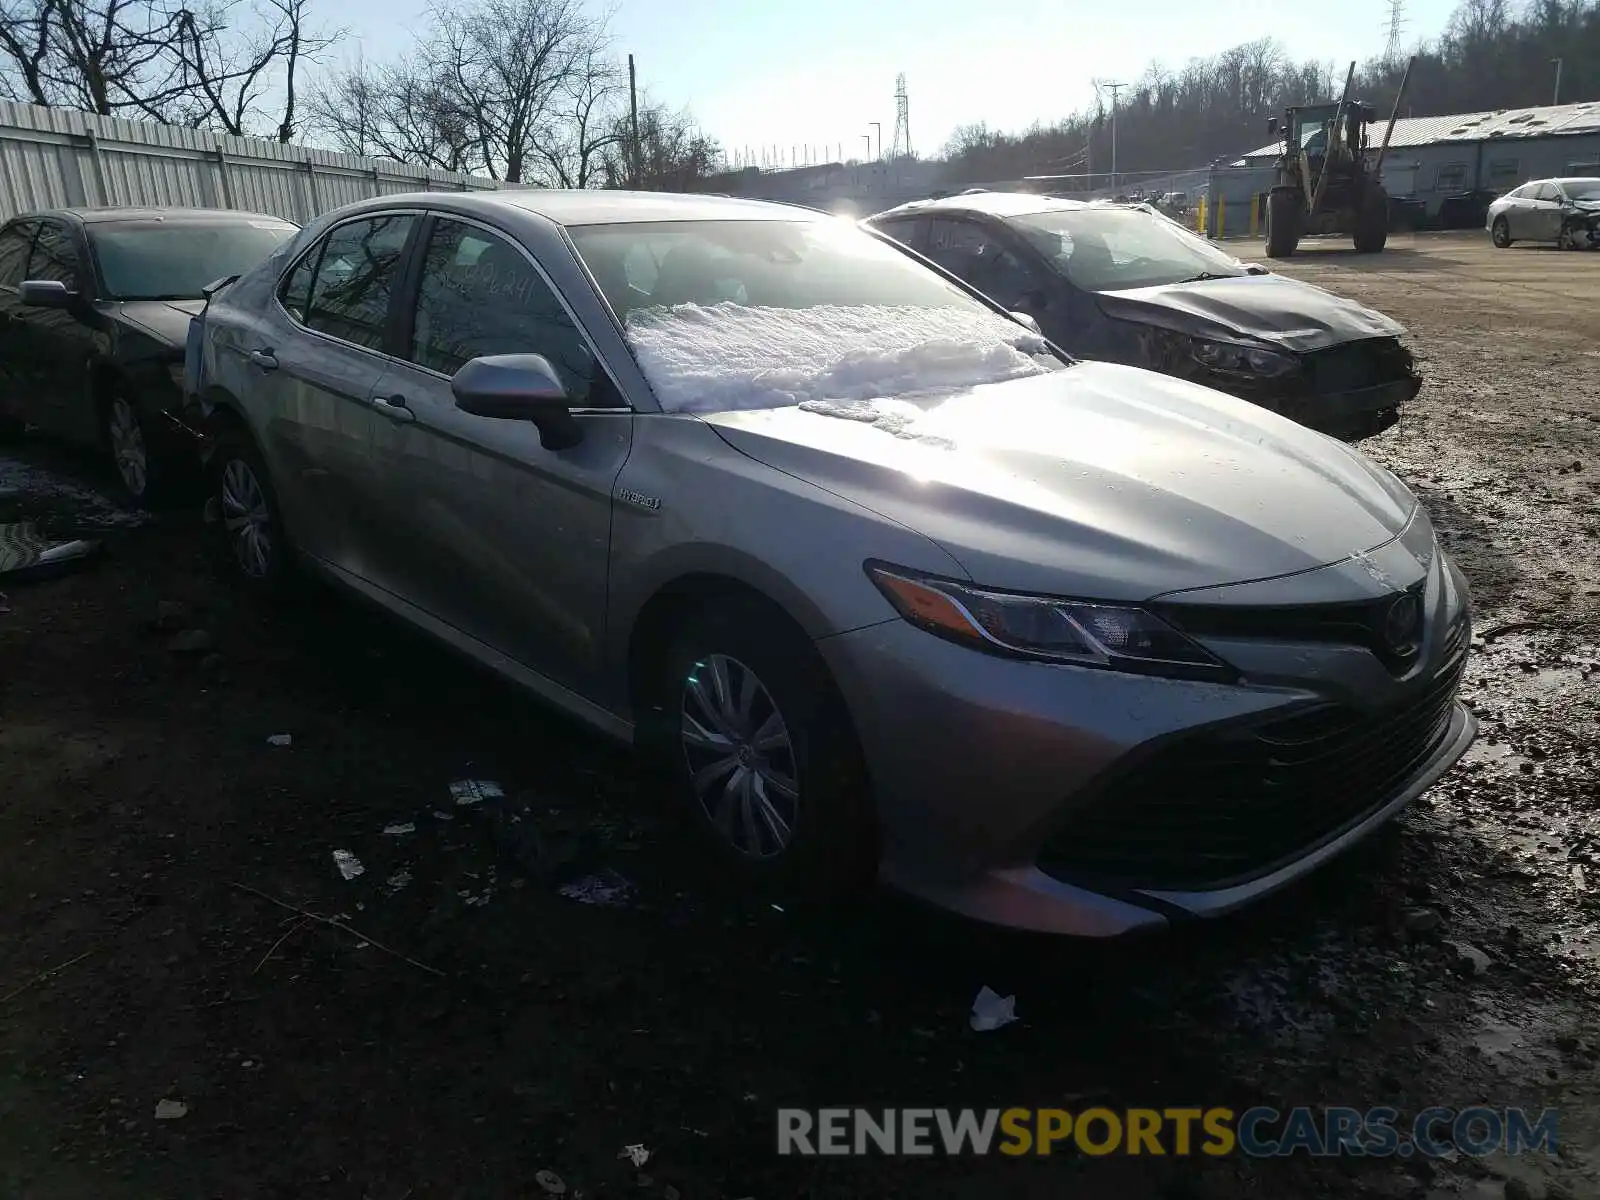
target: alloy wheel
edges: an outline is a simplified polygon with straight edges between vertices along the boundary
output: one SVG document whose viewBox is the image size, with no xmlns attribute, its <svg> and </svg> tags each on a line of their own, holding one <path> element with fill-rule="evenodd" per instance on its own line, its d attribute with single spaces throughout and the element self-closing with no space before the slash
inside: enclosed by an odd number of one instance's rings
<svg viewBox="0 0 1600 1200">
<path fill-rule="evenodd" d="M 222 522 L 238 565 L 251 578 L 264 579 L 271 570 L 273 553 L 272 517 L 265 490 L 248 462 L 235 458 L 227 462 L 221 475 L 220 500 Z"/>
<path fill-rule="evenodd" d="M 110 447 L 119 476 L 130 495 L 142 499 L 148 486 L 149 472 L 148 452 L 138 418 L 128 401 L 120 396 L 112 399 L 108 414 L 108 431 Z"/>
<path fill-rule="evenodd" d="M 734 850 L 751 859 L 771 859 L 785 852 L 794 835 L 799 809 L 798 775 L 794 747 L 787 725 L 768 689 L 748 666 L 731 656 L 713 653 L 698 661 L 683 685 L 680 715 L 680 730 L 691 786 L 709 821 Z"/>
</svg>

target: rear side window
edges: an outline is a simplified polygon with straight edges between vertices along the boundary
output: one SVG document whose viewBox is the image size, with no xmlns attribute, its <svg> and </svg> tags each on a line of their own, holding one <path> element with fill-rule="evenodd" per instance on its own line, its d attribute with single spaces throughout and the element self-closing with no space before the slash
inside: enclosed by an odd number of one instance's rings
<svg viewBox="0 0 1600 1200">
<path fill-rule="evenodd" d="M 60 281 L 70 289 L 77 289 L 80 272 L 79 256 L 69 231 L 56 221 L 44 221 L 40 224 L 27 271 L 27 278 L 34 280 Z"/>
<path fill-rule="evenodd" d="M 27 222 L 16 222 L 0 230 L 0 286 L 16 287 L 25 278 L 32 238 L 32 224 Z"/>
<path fill-rule="evenodd" d="M 399 286 L 405 247 L 417 219 L 413 214 L 391 214 L 350 222 L 334 228 L 324 239 L 320 249 L 303 258 L 284 285 L 284 307 L 307 327 L 370 350 L 382 348 L 392 295 Z M 298 286 L 306 289 L 298 294 L 292 290 Z"/>
</svg>

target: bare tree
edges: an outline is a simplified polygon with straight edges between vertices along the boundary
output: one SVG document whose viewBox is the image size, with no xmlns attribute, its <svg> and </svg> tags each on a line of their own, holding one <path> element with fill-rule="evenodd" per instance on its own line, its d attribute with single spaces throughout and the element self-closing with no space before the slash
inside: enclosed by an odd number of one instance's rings
<svg viewBox="0 0 1600 1200">
<path fill-rule="evenodd" d="M 0 93 L 35 104 L 78 108 L 102 115 L 138 116 L 243 134 L 267 127 L 284 141 L 294 135 L 299 71 L 343 35 L 312 32 L 306 23 L 310 0 L 265 0 L 251 9 L 235 0 L 220 0 L 200 7 L 170 6 L 167 0 L 0 0 Z M 270 102 L 283 101 L 276 120 L 265 115 Z"/>
<path fill-rule="evenodd" d="M 721 146 L 699 129 L 687 111 L 673 111 L 660 104 L 645 102 L 639 109 L 637 145 L 632 142 L 629 114 L 621 113 L 614 120 L 615 135 L 603 162 L 604 185 L 614 188 L 628 187 L 654 191 L 693 191 L 717 171 L 722 155 Z"/>
<path fill-rule="evenodd" d="M 340 151 L 364 156 L 383 157 L 460 173 L 478 169 L 478 139 L 471 129 L 468 115 L 453 101 L 435 69 L 418 57 L 376 67 L 361 62 L 330 75 L 307 98 L 308 124 Z"/>
</svg>

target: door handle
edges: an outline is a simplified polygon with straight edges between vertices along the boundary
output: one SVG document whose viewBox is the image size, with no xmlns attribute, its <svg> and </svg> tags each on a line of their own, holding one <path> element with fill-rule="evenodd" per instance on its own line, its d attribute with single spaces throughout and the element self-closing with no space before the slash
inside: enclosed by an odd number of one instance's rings
<svg viewBox="0 0 1600 1200">
<path fill-rule="evenodd" d="M 250 361 L 264 371 L 276 370 L 279 363 L 271 349 L 258 349 L 250 352 L 248 356 Z"/>
<path fill-rule="evenodd" d="M 407 423 L 416 421 L 416 415 L 408 406 L 405 399 L 402 395 L 395 395 L 388 397 L 374 397 L 372 401 L 374 408 L 387 417 L 399 423 Z"/>
</svg>

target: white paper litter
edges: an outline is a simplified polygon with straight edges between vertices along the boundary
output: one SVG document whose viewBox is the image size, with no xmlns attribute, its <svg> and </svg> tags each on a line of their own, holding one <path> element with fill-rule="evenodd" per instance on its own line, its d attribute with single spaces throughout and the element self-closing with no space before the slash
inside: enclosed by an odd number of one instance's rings
<svg viewBox="0 0 1600 1200">
<path fill-rule="evenodd" d="M 412 880 L 411 872 L 405 868 L 401 868 L 392 873 L 385 881 L 384 888 L 388 894 L 393 895 L 408 885 Z"/>
<path fill-rule="evenodd" d="M 501 798 L 505 795 L 500 784 L 494 781 L 474 780 L 464 780 L 451 783 L 449 790 L 456 806 L 468 806 L 478 804 L 485 800 Z"/>
<path fill-rule="evenodd" d="M 627 1146 L 617 1155 L 618 1159 L 628 1159 L 634 1167 L 639 1168 L 647 1164 L 651 1156 L 651 1152 L 642 1144 L 632 1144 Z"/>
<path fill-rule="evenodd" d="M 333 850 L 333 859 L 344 880 L 351 880 L 363 874 L 365 869 L 361 863 L 351 852 L 344 850 Z"/>
<path fill-rule="evenodd" d="M 384 827 L 382 834 L 389 836 L 401 836 L 414 833 L 416 829 L 416 824 L 409 822 L 403 823 L 392 823 Z"/>
<path fill-rule="evenodd" d="M 292 745 L 292 735 L 288 734 L 277 734 L 268 736 L 267 741 L 268 745 L 276 747 L 288 747 Z"/>
<path fill-rule="evenodd" d="M 692 305 L 637 310 L 628 317 L 627 338 L 665 411 L 727 411 L 791 406 L 809 400 L 859 400 L 961 389 L 1048 372 L 1061 366 L 1054 358 L 1045 358 L 1045 342 L 998 315 L 970 309 L 897 306 L 821 306 L 804 309 L 752 307 L 725 302 L 707 307 Z"/>
<path fill-rule="evenodd" d="M 625 907 L 633 893 L 633 885 L 617 872 L 609 869 L 599 874 L 587 876 L 558 887 L 558 895 L 586 904 L 609 907 Z"/>
<path fill-rule="evenodd" d="M 980 990 L 973 1002 L 970 1023 L 973 1030 L 981 1032 L 995 1030 L 1018 1020 L 1015 1011 L 1015 996 L 1002 997 L 985 985 Z"/>
<path fill-rule="evenodd" d="M 154 1120 L 169 1120 L 180 1119 L 186 1116 L 188 1112 L 188 1107 L 184 1102 L 167 1099 L 157 1101 L 154 1114 Z"/>
</svg>

